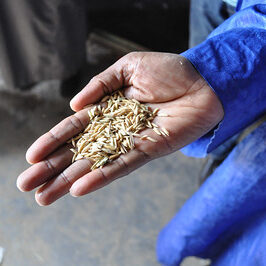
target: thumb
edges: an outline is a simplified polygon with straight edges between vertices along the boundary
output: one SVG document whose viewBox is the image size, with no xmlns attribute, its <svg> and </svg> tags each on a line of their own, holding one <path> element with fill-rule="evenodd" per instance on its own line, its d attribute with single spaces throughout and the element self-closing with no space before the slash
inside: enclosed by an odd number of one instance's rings
<svg viewBox="0 0 266 266">
<path fill-rule="evenodd" d="M 138 62 L 142 56 L 140 52 L 134 52 L 128 54 L 120 59 L 104 71 L 92 78 L 90 82 L 71 100 L 70 105 L 72 109 L 76 112 L 84 108 L 87 104 L 92 104 L 98 101 L 103 97 L 121 88 L 131 86 L 131 78 L 138 63 Z"/>
</svg>

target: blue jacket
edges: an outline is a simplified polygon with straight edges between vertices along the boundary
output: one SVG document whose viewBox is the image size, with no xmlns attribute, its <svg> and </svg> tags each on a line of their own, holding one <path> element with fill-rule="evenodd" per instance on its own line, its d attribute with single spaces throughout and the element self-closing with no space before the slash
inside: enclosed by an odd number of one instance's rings
<svg viewBox="0 0 266 266">
<path fill-rule="evenodd" d="M 157 251 L 158 260 L 166 265 L 178 265 L 184 257 L 194 255 L 212 259 L 213 265 L 232 266 L 241 266 L 266 265 L 266 123 L 264 123 L 235 147 L 231 153 L 222 164 L 193 196 L 189 199 L 168 225 L 162 230 L 158 238 Z M 266 104 L 266 0 L 239 0 L 237 6 L 237 12 L 212 32 L 206 41 L 182 54 L 191 62 L 208 83 L 222 102 L 225 114 L 223 119 L 215 129 L 181 150 L 189 156 L 203 157 L 231 137 L 265 114 Z"/>
</svg>

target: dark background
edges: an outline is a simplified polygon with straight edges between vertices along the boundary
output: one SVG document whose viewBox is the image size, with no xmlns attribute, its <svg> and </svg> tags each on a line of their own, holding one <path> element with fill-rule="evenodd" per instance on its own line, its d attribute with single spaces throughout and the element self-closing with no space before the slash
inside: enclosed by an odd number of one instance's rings
<svg viewBox="0 0 266 266">
<path fill-rule="evenodd" d="M 188 43 L 188 30 L 189 0 L 155 0 L 123 1 L 121 0 L 105 1 L 104 6 L 102 1 L 93 0 L 88 3 L 89 22 L 88 22 L 91 29 L 100 28 L 121 37 L 131 40 L 152 50 L 167 52 L 179 53 L 187 49 Z"/>
</svg>

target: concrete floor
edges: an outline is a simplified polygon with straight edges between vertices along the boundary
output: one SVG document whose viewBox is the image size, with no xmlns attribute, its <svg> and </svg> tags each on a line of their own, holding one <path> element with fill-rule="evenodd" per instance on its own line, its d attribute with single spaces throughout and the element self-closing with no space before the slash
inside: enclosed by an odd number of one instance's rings
<svg viewBox="0 0 266 266">
<path fill-rule="evenodd" d="M 25 160 L 25 151 L 34 140 L 66 116 L 71 113 L 67 100 L 61 97 L 58 89 L 59 81 L 43 82 L 35 87 L 33 91 L 22 93 L 5 90 L 4 84 L 0 82 L 0 240 L 0 246 L 5 249 L 3 266 L 34 266 L 38 265 L 67 266 L 79 265 L 106 266 L 113 266 L 159 265 L 156 261 L 155 246 L 157 235 L 160 230 L 197 188 L 197 177 L 202 164 L 202 160 L 187 158 L 178 152 L 150 163 L 126 177 L 92 194 L 79 198 L 74 198 L 67 196 L 48 207 L 39 207 L 35 202 L 33 193 L 22 193 L 16 187 L 16 176 L 28 166 Z M 191 266 L 204 265 L 198 260 L 193 259 L 185 261 L 182 265 Z"/>
</svg>

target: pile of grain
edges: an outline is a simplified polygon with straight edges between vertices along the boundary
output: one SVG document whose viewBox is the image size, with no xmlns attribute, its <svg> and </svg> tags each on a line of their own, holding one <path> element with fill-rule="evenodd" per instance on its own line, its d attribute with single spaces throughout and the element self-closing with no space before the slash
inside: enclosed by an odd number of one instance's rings
<svg viewBox="0 0 266 266">
<path fill-rule="evenodd" d="M 90 121 L 88 125 L 82 133 L 72 139 L 71 142 L 74 148 L 70 150 L 74 153 L 73 162 L 84 158 L 88 158 L 94 161 L 94 163 L 91 168 L 92 170 L 100 167 L 124 154 L 134 149 L 134 137 L 147 140 L 153 142 L 158 142 L 147 135 L 141 136 L 137 133 L 146 128 L 151 128 L 159 135 L 169 136 L 168 132 L 165 128 L 160 129 L 156 124 L 152 123 L 155 116 L 167 116 L 164 114 L 158 114 L 159 109 L 158 108 L 152 111 L 151 108 L 141 103 L 134 99 L 128 99 L 119 91 L 112 95 L 104 97 L 101 102 L 103 104 L 95 106 L 88 111 Z"/>
</svg>

